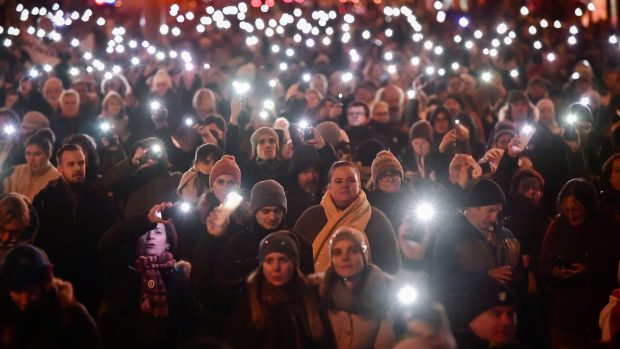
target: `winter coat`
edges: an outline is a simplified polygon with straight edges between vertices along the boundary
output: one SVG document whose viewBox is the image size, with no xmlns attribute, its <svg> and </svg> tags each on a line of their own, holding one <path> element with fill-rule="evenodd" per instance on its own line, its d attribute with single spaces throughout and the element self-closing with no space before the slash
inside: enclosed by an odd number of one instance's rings
<svg viewBox="0 0 620 349">
<path fill-rule="evenodd" d="M 32 244 L 36 238 L 39 228 L 39 220 L 38 215 L 36 210 L 32 204 L 28 203 L 28 207 L 30 219 L 30 225 L 21 233 L 17 239 L 17 243 L 13 244 L 0 241 L 0 261 L 4 260 L 4 257 L 8 250 L 16 245 L 23 244 Z M 9 194 L 4 194 L 0 193 L 0 199 L 4 196 Z"/>
<path fill-rule="evenodd" d="M 3 290 L 0 299 L 0 347 L 6 349 L 80 349 L 91 348 L 95 349 L 101 347 L 101 340 L 96 324 L 85 308 L 74 298 L 72 284 L 58 279 L 53 279 L 51 283 L 45 290 L 38 301 L 28 306 L 25 311 L 21 311 L 9 297 L 8 291 Z"/>
<path fill-rule="evenodd" d="M 408 134 L 404 132 L 400 132 L 397 126 L 391 123 L 380 123 L 370 119 L 368 126 L 370 130 L 370 136 L 367 138 L 375 138 L 394 154 L 400 153 L 408 144 Z"/>
<path fill-rule="evenodd" d="M 358 290 L 348 290 L 340 279 L 335 273 L 331 266 L 325 274 L 317 274 L 311 277 L 312 283 L 318 283 L 322 301 L 328 309 L 328 315 L 338 349 L 354 349 L 391 348 L 395 345 L 396 341 L 392 320 L 389 313 L 391 297 L 393 283 L 392 278 L 370 263 L 362 272 L 362 280 Z"/>
<path fill-rule="evenodd" d="M 106 286 L 105 294 L 98 317 L 105 348 L 138 348 L 151 349 L 164 348 L 168 349 L 180 346 L 183 341 L 197 334 L 200 328 L 199 305 L 192 295 L 189 282 L 189 263 L 181 261 L 167 271 L 160 271 L 165 285 L 169 310 L 169 317 L 156 317 L 143 313 L 140 309 L 140 292 L 142 275 L 133 266 L 135 259 L 135 245 L 138 238 L 146 232 L 155 228 L 156 224 L 150 222 L 145 213 L 124 220 L 110 228 L 101 240 L 99 254 L 104 267 Z"/>
<path fill-rule="evenodd" d="M 508 285 L 511 290 L 517 294 L 525 294 L 527 285 L 527 278 L 522 268 L 520 246 L 513 234 L 507 228 L 498 228 L 493 234 L 495 241 L 495 245 L 487 240 L 483 234 L 469 222 L 464 214 L 457 212 L 455 218 L 438 233 L 433 255 L 432 283 L 438 298 L 445 306 L 451 322 L 457 330 L 463 325 L 461 311 L 463 304 L 467 304 L 466 294 L 473 286 L 477 280 L 488 276 L 488 270 L 504 266 L 511 266 L 513 275 L 513 279 Z"/>
<path fill-rule="evenodd" d="M 371 217 L 364 231 L 369 241 L 373 263 L 389 274 L 396 274 L 399 270 L 401 266 L 401 260 L 400 251 L 394 229 L 384 213 L 375 207 L 371 207 Z M 307 209 L 297 221 L 292 231 L 303 237 L 308 243 L 312 244 L 315 238 L 322 229 L 327 224 L 327 218 L 324 209 L 321 205 L 316 205 Z"/>
<path fill-rule="evenodd" d="M 290 225 L 294 225 L 299 218 L 305 210 L 311 207 L 320 203 L 322 197 L 322 193 L 318 192 L 315 194 L 309 194 L 300 189 L 296 188 L 286 191 L 287 205 L 286 220 Z"/>
<path fill-rule="evenodd" d="M 103 282 L 100 276 L 101 272 L 99 261 L 97 257 L 98 244 L 105 230 L 120 218 L 117 209 L 106 195 L 87 182 L 83 184 L 80 191 L 72 191 L 63 178 L 52 181 L 35 198 L 33 204 L 39 217 L 40 225 L 38 235 L 34 243 L 46 252 L 57 276 L 72 283 L 78 300 L 86 306 L 93 313 L 97 311 L 102 294 Z"/>
<path fill-rule="evenodd" d="M 194 167 L 192 167 L 184 173 L 181 179 L 178 187 L 176 191 L 177 195 L 181 198 L 186 202 L 194 204 L 197 203 L 202 194 L 204 194 L 209 188 L 209 175 L 205 175 Z"/>
<path fill-rule="evenodd" d="M 396 193 L 387 193 L 375 188 L 375 190 L 368 193 L 368 200 L 373 207 L 375 207 L 385 214 L 388 219 L 391 223 L 393 228 L 397 231 L 403 219 L 412 209 L 413 199 L 413 195 L 409 192 L 405 190 L 402 190 Z"/>
<path fill-rule="evenodd" d="M 593 334 L 597 332 L 597 326 L 598 314 L 607 302 L 609 295 L 617 285 L 618 262 L 620 258 L 620 235 L 617 230 L 620 225 L 620 217 L 609 213 L 603 213 L 579 227 L 572 227 L 564 217 L 560 216 L 553 221 L 546 231 L 542 247 L 540 265 L 540 277 L 542 285 L 550 292 L 550 311 L 551 327 L 582 334 Z M 569 263 L 582 263 L 586 265 L 586 272 L 566 279 L 559 279 L 553 276 L 552 268 L 558 264 L 560 258 Z"/>
<path fill-rule="evenodd" d="M 153 205 L 168 201 L 175 201 L 175 192 L 181 177 L 181 173 L 175 172 L 171 173 L 160 163 L 135 173 L 137 166 L 132 163 L 131 159 L 127 158 L 103 174 L 102 183 L 107 190 L 112 191 L 115 195 L 123 204 L 123 212 L 125 217 L 129 217 L 140 213 L 150 209 Z"/>
<path fill-rule="evenodd" d="M 286 189 L 288 185 L 288 180 L 289 178 L 288 173 L 289 161 L 279 159 L 264 161 L 266 160 L 262 160 L 253 159 L 245 161 L 241 167 L 241 173 L 243 174 L 241 187 L 246 190 L 250 191 L 255 184 L 261 181 L 271 179 L 276 181 L 282 185 Z"/>
<path fill-rule="evenodd" d="M 59 172 L 48 161 L 48 167 L 41 173 L 34 175 L 27 164 L 19 165 L 12 168 L 9 175 L 2 180 L 3 190 L 6 193 L 16 192 L 28 197 L 32 201 L 35 195 L 39 193 L 42 189 L 46 187 L 49 182 L 60 177 Z"/>
</svg>

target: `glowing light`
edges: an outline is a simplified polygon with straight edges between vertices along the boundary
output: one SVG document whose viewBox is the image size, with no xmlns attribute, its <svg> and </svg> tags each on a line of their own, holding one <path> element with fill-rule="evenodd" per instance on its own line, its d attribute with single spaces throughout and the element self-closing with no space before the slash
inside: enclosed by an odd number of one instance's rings
<svg viewBox="0 0 620 349">
<path fill-rule="evenodd" d="M 590 101 L 589 97 L 585 96 L 583 97 L 581 97 L 579 101 L 579 104 L 586 106 L 588 106 L 590 105 Z"/>
<path fill-rule="evenodd" d="M 578 28 L 574 25 L 569 28 L 569 30 L 570 34 L 575 35 L 579 32 Z"/>
<path fill-rule="evenodd" d="M 576 8 L 574 12 L 577 17 L 579 17 L 583 16 L 583 12 L 581 8 Z"/>
<path fill-rule="evenodd" d="M 415 56 L 411 58 L 411 64 L 415 66 L 418 66 L 420 63 L 420 58 L 416 56 Z"/>
<path fill-rule="evenodd" d="M 548 53 L 546 57 L 549 62 L 554 62 L 556 59 L 556 55 L 553 53 Z"/>
<path fill-rule="evenodd" d="M 486 71 L 481 74 L 481 79 L 484 81 L 482 82 L 489 83 L 492 79 L 492 74 L 488 71 Z"/>
<path fill-rule="evenodd" d="M 501 23 L 497 26 L 496 30 L 498 34 L 503 35 L 508 29 L 506 24 L 505 23 Z"/>
<path fill-rule="evenodd" d="M 561 22 L 559 20 L 555 20 L 553 24 L 554 28 L 559 29 L 562 27 Z"/>
<path fill-rule="evenodd" d="M 407 95 L 408 99 L 415 99 L 416 95 L 416 91 L 411 89 L 407 91 Z"/>
<path fill-rule="evenodd" d="M 474 37 L 477 39 L 479 39 L 483 37 L 483 35 L 482 31 L 478 30 L 477 29 L 474 33 Z"/>
<path fill-rule="evenodd" d="M 537 28 L 533 25 L 528 28 L 528 30 L 529 34 L 534 35 L 537 33 Z"/>
<path fill-rule="evenodd" d="M 526 6 L 522 6 L 520 9 L 520 14 L 523 16 L 527 16 L 529 14 L 529 10 Z"/>
<path fill-rule="evenodd" d="M 460 26 L 464 28 L 468 26 L 469 24 L 469 20 L 465 17 L 461 17 L 458 22 Z"/>
<path fill-rule="evenodd" d="M 568 114 L 565 119 L 568 124 L 574 124 L 576 123 L 578 119 L 576 115 L 574 114 Z"/>
<path fill-rule="evenodd" d="M 609 43 L 612 44 L 617 44 L 618 42 L 618 37 L 615 35 L 611 35 L 608 40 Z"/>
<path fill-rule="evenodd" d="M 567 41 L 570 46 L 571 44 L 571 46 L 576 44 L 577 43 L 577 39 L 573 36 L 570 36 Z"/>
<path fill-rule="evenodd" d="M 542 48 L 542 44 L 541 42 L 537 40 L 537 42 L 536 40 L 533 44 L 533 46 L 536 50 L 540 50 Z"/>
<path fill-rule="evenodd" d="M 398 294 L 398 298 L 400 302 L 406 305 L 414 304 L 418 297 L 418 295 L 417 290 L 412 286 L 407 285 L 409 286 L 405 286 L 399 290 Z"/>
<path fill-rule="evenodd" d="M 347 83 L 353 80 L 353 74 L 351 72 L 347 72 L 343 74 L 342 73 L 341 80 L 342 78 L 342 82 Z"/>
<path fill-rule="evenodd" d="M 451 65 L 451 69 L 455 71 L 456 71 L 460 68 L 460 64 L 457 62 L 453 62 Z"/>
<path fill-rule="evenodd" d="M 542 28 L 547 28 L 549 25 L 548 21 L 546 19 L 542 19 L 540 22 L 541 29 Z"/>
<path fill-rule="evenodd" d="M 513 78 L 515 78 L 519 77 L 519 71 L 516 69 L 512 69 L 510 72 L 510 76 Z"/>
</svg>

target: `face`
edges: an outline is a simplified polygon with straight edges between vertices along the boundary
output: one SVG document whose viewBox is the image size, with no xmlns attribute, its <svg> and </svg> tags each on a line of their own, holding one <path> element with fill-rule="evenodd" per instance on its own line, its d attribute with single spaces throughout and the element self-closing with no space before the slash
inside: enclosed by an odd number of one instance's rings
<svg viewBox="0 0 620 349">
<path fill-rule="evenodd" d="M 368 120 L 363 107 L 359 106 L 352 106 L 354 107 L 349 107 L 347 111 L 347 116 L 348 124 L 352 126 L 362 126 L 366 124 Z"/>
<path fill-rule="evenodd" d="M 620 159 L 617 159 L 613 161 L 612 165 L 612 169 L 610 177 L 609 182 L 613 189 L 618 190 L 620 191 Z"/>
<path fill-rule="evenodd" d="M 30 305 L 34 303 L 41 297 L 42 292 L 42 288 L 39 284 L 28 288 L 22 291 L 9 291 L 10 297 L 13 302 L 21 311 L 25 311 L 28 307 Z"/>
<path fill-rule="evenodd" d="M 390 120 L 389 111 L 389 107 L 387 103 L 381 103 L 379 102 L 374 106 L 372 116 L 372 120 L 373 120 L 377 122 L 387 124 Z"/>
<path fill-rule="evenodd" d="M 166 251 L 169 246 L 166 235 L 166 229 L 163 223 L 158 223 L 155 229 L 151 230 L 144 234 L 139 237 L 137 243 L 137 251 L 139 255 L 148 256 L 154 256 L 159 255 Z"/>
<path fill-rule="evenodd" d="M 330 182 L 328 185 L 328 190 L 335 204 L 339 207 L 348 207 L 352 202 L 356 200 L 359 195 L 361 189 L 360 180 L 358 174 L 354 168 L 349 166 L 344 167 L 340 167 L 333 170 Z"/>
<path fill-rule="evenodd" d="M 215 163 L 215 161 L 210 157 L 203 161 L 197 161 L 195 165 L 198 170 L 202 173 L 206 175 L 210 174 Z"/>
<path fill-rule="evenodd" d="M 78 115 L 79 111 L 79 104 L 77 95 L 73 94 L 65 94 L 61 100 L 61 111 L 64 117 L 74 117 Z"/>
<path fill-rule="evenodd" d="M 342 240 L 332 246 L 332 256 L 331 261 L 335 271 L 339 276 L 345 278 L 345 277 L 349 278 L 358 275 L 362 270 L 364 266 L 364 259 L 363 252 L 358 245 L 351 241 L 347 240 Z"/>
<path fill-rule="evenodd" d="M 301 189 L 306 193 L 310 194 L 314 194 L 317 192 L 319 185 L 319 177 L 320 179 L 319 173 L 316 168 L 310 167 L 300 172 L 297 176 L 297 181 Z"/>
<path fill-rule="evenodd" d="M 57 105 L 58 102 L 61 94 L 63 90 L 63 88 L 61 84 L 56 82 L 54 82 L 47 84 L 44 89 L 44 97 L 48 103 L 53 105 Z"/>
<path fill-rule="evenodd" d="M 449 131 L 450 126 L 448 117 L 443 113 L 439 113 L 434 120 L 434 131 L 438 134 L 444 134 Z"/>
<path fill-rule="evenodd" d="M 212 98 L 210 93 L 204 93 L 200 99 L 200 101 L 198 104 L 197 109 L 197 113 L 200 115 L 205 115 L 213 111 L 214 110 L 214 106 L 215 104 Z"/>
<path fill-rule="evenodd" d="M 257 222 L 263 229 L 268 230 L 274 230 L 278 228 L 281 224 L 283 219 L 284 214 L 282 208 L 275 206 L 266 206 L 261 208 L 256 212 L 255 217 Z"/>
<path fill-rule="evenodd" d="M 306 102 L 307 104 L 307 108 L 316 108 L 319 106 L 320 100 L 318 95 L 314 92 L 307 92 L 305 95 Z"/>
<path fill-rule="evenodd" d="M 19 236 L 27 227 L 21 220 L 16 219 L 12 219 L 0 226 L 0 243 L 6 247 L 14 245 L 16 243 Z"/>
<path fill-rule="evenodd" d="M 67 183 L 72 184 L 76 184 L 83 183 L 85 178 L 86 170 L 86 162 L 84 154 L 82 151 L 67 151 L 62 154 L 61 162 L 58 166 L 58 169 L 62 177 Z"/>
<path fill-rule="evenodd" d="M 471 321 L 469 325 L 473 333 L 479 338 L 485 341 L 495 343 L 499 345 L 506 344 L 513 340 L 516 330 L 516 313 L 513 307 L 509 306 L 498 306 L 484 312 Z"/>
<path fill-rule="evenodd" d="M 585 206 L 578 201 L 574 196 L 568 196 L 562 201 L 560 206 L 560 210 L 562 214 L 568 221 L 571 226 L 576 227 L 580 226 L 585 222 L 586 218 L 586 211 Z"/>
<path fill-rule="evenodd" d="M 498 204 L 494 205 L 491 205 L 479 207 L 471 207 L 466 210 L 466 215 L 468 220 L 471 224 L 477 228 L 482 231 L 488 231 L 491 227 L 497 223 L 497 218 L 502 208 L 502 204 Z"/>
<path fill-rule="evenodd" d="M 538 106 L 539 115 L 541 122 L 546 123 L 550 123 L 554 121 L 555 115 L 555 109 L 553 104 L 552 103 L 548 103 L 542 102 L 544 103 L 539 103 Z"/>
<path fill-rule="evenodd" d="M 355 100 L 363 101 L 367 103 L 371 103 L 374 98 L 376 91 L 366 88 L 359 88 L 355 90 Z"/>
<path fill-rule="evenodd" d="M 26 96 L 32 91 L 32 83 L 30 80 L 26 79 L 20 84 L 20 93 Z"/>
<path fill-rule="evenodd" d="M 40 146 L 33 144 L 26 147 L 26 155 L 25 153 L 27 163 L 30 168 L 33 172 L 36 172 L 43 168 L 47 162 L 48 156 Z"/>
<path fill-rule="evenodd" d="M 311 81 L 310 83 L 310 87 L 319 91 L 324 94 L 327 90 L 326 86 L 326 82 L 322 77 L 318 76 L 313 76 Z"/>
<path fill-rule="evenodd" d="M 449 79 L 447 88 L 449 93 L 454 94 L 458 94 L 462 92 L 463 86 L 463 80 L 457 77 L 453 77 Z"/>
<path fill-rule="evenodd" d="M 212 190 L 214 194 L 220 202 L 224 202 L 226 196 L 229 192 L 238 190 L 240 185 L 236 182 L 235 178 L 229 175 L 220 175 L 214 180 Z"/>
<path fill-rule="evenodd" d="M 517 193 L 533 201 L 535 204 L 539 203 L 542 196 L 542 187 L 540 182 L 537 178 L 531 177 L 526 177 L 519 182 L 517 189 Z"/>
<path fill-rule="evenodd" d="M 260 135 L 257 146 L 257 155 L 259 159 L 266 160 L 271 160 L 276 158 L 277 154 L 277 140 L 268 134 Z"/>
<path fill-rule="evenodd" d="M 165 95 L 168 89 L 168 85 L 166 82 L 160 81 L 155 85 L 155 92 L 157 95 L 157 96 L 161 97 Z"/>
<path fill-rule="evenodd" d="M 517 101 L 513 103 L 510 103 L 510 109 L 511 115 L 514 121 L 517 122 L 522 122 L 526 120 L 527 120 L 528 110 L 528 102 L 526 101 Z"/>
<path fill-rule="evenodd" d="M 388 171 L 381 173 L 377 176 L 378 188 L 382 191 L 388 193 L 395 193 L 400 191 L 402 179 L 400 173 L 395 172 L 391 171 Z"/>
<path fill-rule="evenodd" d="M 117 98 L 110 98 L 107 104 L 106 105 L 106 111 L 108 115 L 117 115 L 121 112 L 122 108 L 122 102 Z"/>
<path fill-rule="evenodd" d="M 334 105 L 335 104 L 333 101 L 329 100 L 326 100 L 322 105 L 319 111 L 319 115 L 323 118 L 328 117 L 330 111 Z"/>
<path fill-rule="evenodd" d="M 452 98 L 449 98 L 444 101 L 444 107 L 451 111 L 452 115 L 457 115 L 463 110 L 458 102 L 458 101 Z"/>
<path fill-rule="evenodd" d="M 262 272 L 267 282 L 273 286 L 277 287 L 281 287 L 287 284 L 292 278 L 295 268 L 292 260 L 282 253 L 278 252 L 272 252 L 265 257 L 262 263 Z"/>
<path fill-rule="evenodd" d="M 426 139 L 420 138 L 414 138 L 411 143 L 415 154 L 415 155 L 419 157 L 423 157 L 428 155 L 430 151 L 430 144 Z"/>
<path fill-rule="evenodd" d="M 497 138 L 496 146 L 497 148 L 506 150 L 508 147 L 509 142 L 512 140 L 513 136 L 509 134 L 504 134 Z"/>
</svg>

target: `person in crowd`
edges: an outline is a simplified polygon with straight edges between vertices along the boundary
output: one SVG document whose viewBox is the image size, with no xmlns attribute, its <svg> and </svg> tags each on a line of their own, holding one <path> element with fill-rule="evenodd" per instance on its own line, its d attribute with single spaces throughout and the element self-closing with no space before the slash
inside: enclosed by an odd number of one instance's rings
<svg viewBox="0 0 620 349">
<path fill-rule="evenodd" d="M 455 125 L 453 115 L 448 109 L 442 106 L 437 106 L 430 115 L 428 121 L 433 128 L 433 135 L 432 150 L 437 151 L 444 138 L 454 129 Z"/>
<path fill-rule="evenodd" d="M 601 187 L 601 202 L 603 206 L 619 215 L 620 213 L 620 154 L 616 153 L 606 160 L 603 166 L 600 189 Z"/>
<path fill-rule="evenodd" d="M 111 199 L 93 185 L 85 181 L 86 165 L 84 151 L 77 145 L 67 144 L 60 148 L 56 154 L 60 178 L 50 181 L 47 186 L 34 197 L 33 204 L 39 217 L 40 227 L 34 243 L 45 251 L 54 265 L 57 275 L 73 284 L 78 299 L 93 313 L 97 311 L 102 293 L 103 281 L 98 273 L 101 271 L 97 255 L 99 241 L 106 229 L 118 219 L 118 212 Z"/>
<path fill-rule="evenodd" d="M 59 114 L 60 105 L 61 103 L 60 98 L 64 88 L 61 80 L 55 77 L 49 77 L 45 82 L 42 89 L 44 98 L 46 103 L 45 109 L 41 111 L 44 115 L 48 116 L 48 118 L 53 119 L 53 117 Z"/>
<path fill-rule="evenodd" d="M 258 253 L 258 266 L 247 279 L 244 293 L 240 295 L 235 308 L 225 326 L 225 337 L 234 348 L 258 347 L 263 348 L 336 348 L 330 329 L 329 321 L 317 306 L 317 302 L 311 287 L 299 267 L 300 254 L 296 236 L 289 231 L 280 230 L 267 235 L 260 243 Z"/>
<path fill-rule="evenodd" d="M 18 133 L 19 121 L 19 117 L 15 112 L 10 109 L 2 108 L 0 112 L 0 170 L 4 170 L 16 165 L 21 164 L 25 162 L 24 155 L 24 150 L 20 143 L 20 138 Z"/>
<path fill-rule="evenodd" d="M 389 108 L 390 122 L 394 125 L 399 127 L 402 122 L 405 103 L 405 93 L 402 88 L 394 84 L 389 84 L 384 87 L 378 90 L 375 100 L 380 100 L 385 102 L 389 104 Z"/>
<path fill-rule="evenodd" d="M 24 244 L 30 244 L 35 240 L 39 225 L 38 216 L 34 207 L 28 202 L 27 198 L 19 194 L 12 193 L 10 194 L 0 194 L 0 262 L 9 249 L 17 245 Z"/>
<path fill-rule="evenodd" d="M 64 141 L 64 144 L 74 144 L 80 146 L 86 158 L 86 181 L 99 185 L 99 182 L 101 178 L 100 167 L 100 163 L 101 163 L 99 155 L 97 151 L 97 144 L 95 140 L 92 136 L 82 133 L 77 133 L 68 136 Z"/>
<path fill-rule="evenodd" d="M 64 140 L 69 135 L 76 133 L 85 133 L 91 135 L 91 136 L 95 134 L 94 125 L 92 125 L 90 121 L 86 119 L 86 116 L 79 114 L 79 94 L 74 89 L 69 89 L 63 91 L 59 99 L 60 103 L 59 112 L 55 118 L 51 118 L 51 127 L 58 140 Z"/>
<path fill-rule="evenodd" d="M 399 227 L 410 205 L 412 197 L 410 193 L 404 185 L 404 172 L 399 160 L 390 152 L 385 150 L 378 153 L 372 163 L 371 170 L 371 178 L 367 197 L 370 204 L 383 212 L 396 230 Z"/>
<path fill-rule="evenodd" d="M 352 154 L 353 158 L 352 160 L 356 166 L 360 174 L 363 188 L 367 188 L 371 179 L 371 165 L 378 153 L 386 149 L 382 143 L 375 139 L 371 138 L 363 141 L 359 144 L 356 151 Z"/>
<path fill-rule="evenodd" d="M 484 278 L 474 281 L 474 287 L 468 290 L 468 300 L 464 305 L 465 320 L 467 324 L 463 330 L 455 332 L 459 348 L 468 349 L 489 348 L 489 347 L 518 349 L 524 347 L 516 341 L 518 300 L 516 296 L 509 288 L 495 280 Z"/>
<path fill-rule="evenodd" d="M 0 330 L 3 334 L 0 343 L 3 348 L 65 348 L 69 349 L 88 348 L 101 348 L 101 340 L 97 326 L 91 316 L 81 303 L 74 297 L 71 283 L 59 279 L 54 276 L 53 269 L 44 252 L 30 244 L 22 244 L 9 250 L 1 263 L 0 274 L 2 278 L 2 291 L 0 291 Z"/>
<path fill-rule="evenodd" d="M 329 241 L 338 228 L 344 225 L 366 232 L 375 264 L 387 273 L 396 274 L 400 268 L 401 260 L 395 233 L 387 217 L 379 210 L 371 206 L 361 188 L 360 175 L 353 163 L 345 161 L 338 161 L 332 165 L 328 174 L 328 189 L 320 203 L 307 209 L 296 222 L 293 231 L 298 234 L 312 244 L 315 271 L 324 272 L 329 266 Z"/>
<path fill-rule="evenodd" d="M 250 138 L 252 153 L 250 158 L 243 167 L 244 178 L 242 187 L 247 188 L 251 188 L 258 182 L 262 180 L 271 179 L 275 180 L 280 183 L 286 183 L 288 166 L 288 162 L 280 159 L 278 155 L 279 145 L 279 138 L 276 132 L 271 127 L 261 127 L 255 131 Z"/>
<path fill-rule="evenodd" d="M 36 111 L 42 113 L 46 112 L 46 101 L 39 90 L 34 86 L 32 77 L 28 76 L 22 76 L 19 80 L 17 92 L 17 99 L 12 107 L 13 110 L 20 115 L 24 115 L 31 111 Z"/>
<path fill-rule="evenodd" d="M 343 225 L 334 234 L 329 243 L 329 251 L 330 265 L 324 274 L 316 275 L 321 300 L 327 308 L 330 322 L 338 348 L 391 348 L 395 343 L 395 336 L 390 311 L 393 306 L 393 279 L 372 263 L 372 258 L 367 237 L 363 232 Z"/>
<path fill-rule="evenodd" d="M 432 154 L 431 145 L 433 141 L 433 129 L 430 123 L 424 120 L 420 120 L 412 125 L 409 134 L 409 140 L 410 144 L 402 153 L 400 159 L 403 165 L 403 169 L 405 173 L 404 178 L 411 183 L 420 180 L 427 180 L 436 181 L 446 177 L 448 173 L 442 174 L 442 172 L 447 172 L 447 166 L 441 166 L 440 165 L 441 158 Z M 446 169 L 442 171 L 443 167 Z"/>
<path fill-rule="evenodd" d="M 183 174 L 177 189 L 177 193 L 185 202 L 196 204 L 201 196 L 209 190 L 210 175 L 216 162 L 223 156 L 222 150 L 216 144 L 203 144 L 196 149 L 195 157 L 191 168 Z"/>
<path fill-rule="evenodd" d="M 389 105 L 383 101 L 374 101 L 371 105 L 371 116 L 368 125 L 371 131 L 370 137 L 374 138 L 380 141 L 384 146 L 395 154 L 399 154 L 406 144 L 406 134 L 398 129 L 390 122 L 389 109 Z"/>
<path fill-rule="evenodd" d="M 352 149 L 356 150 L 360 143 L 370 137 L 370 129 L 368 125 L 370 114 L 368 105 L 359 101 L 351 102 L 347 107 L 347 123 L 344 129 L 349 138 Z"/>
<path fill-rule="evenodd" d="M 26 139 L 33 134 L 38 130 L 44 128 L 49 128 L 50 124 L 48 118 L 43 114 L 37 111 L 29 111 L 23 115 L 21 126 L 21 135 L 22 139 Z"/>
<path fill-rule="evenodd" d="M 124 98 L 115 91 L 111 91 L 106 94 L 101 104 L 101 113 L 97 118 L 97 137 L 104 147 L 99 147 L 100 157 L 102 160 L 102 171 L 106 170 L 122 160 L 130 151 L 133 144 L 142 138 L 139 130 L 133 128 L 125 108 Z M 108 150 L 103 153 L 102 150 Z"/>
<path fill-rule="evenodd" d="M 519 129 L 526 124 L 535 124 L 537 120 L 537 116 L 535 111 L 535 107 L 524 92 L 519 90 L 514 90 L 509 93 L 506 105 L 499 113 L 498 117 L 500 121 L 507 120 L 514 123 L 517 129 Z"/>
<path fill-rule="evenodd" d="M 169 111 L 168 120 L 171 130 L 175 130 L 181 124 L 181 114 L 179 114 L 180 109 L 176 91 L 174 89 L 172 78 L 166 69 L 161 68 L 156 71 L 151 80 L 150 83 L 149 93 L 147 99 L 149 101 L 155 101 L 159 102 L 160 106 L 168 110 Z"/>
<path fill-rule="evenodd" d="M 58 171 L 53 166 L 50 161 L 55 140 L 53 132 L 50 129 L 46 128 L 38 131 L 26 140 L 25 145 L 26 164 L 18 165 L 7 171 L 2 181 L 3 189 L 5 193 L 15 192 L 24 195 L 31 201 L 51 181 L 57 179 L 60 175 Z"/>
<path fill-rule="evenodd" d="M 296 148 L 289 164 L 289 187 L 286 191 L 287 205 L 286 221 L 292 226 L 306 209 L 312 206 L 319 204 L 326 183 L 327 171 L 328 166 L 323 163 L 316 148 L 309 144 L 303 144 Z"/>
<path fill-rule="evenodd" d="M 377 85 L 373 81 L 369 80 L 365 80 L 356 85 L 354 92 L 354 96 L 355 100 L 361 101 L 369 105 L 374 101 L 376 95 L 377 89 Z"/>
<path fill-rule="evenodd" d="M 173 199 L 182 174 L 178 172 L 171 173 L 168 169 L 169 165 L 166 149 L 161 141 L 153 136 L 137 142 L 135 146 L 132 158 L 125 159 L 104 173 L 102 177 L 102 184 L 106 190 L 113 192 L 122 203 L 124 216 L 129 217 L 147 209 L 155 203 Z"/>
<path fill-rule="evenodd" d="M 103 264 L 106 288 L 98 318 L 105 348 L 178 348 L 185 341 L 200 334 L 201 328 L 198 305 L 191 292 L 189 277 L 191 266 L 188 262 L 174 260 L 177 237 L 173 222 L 162 219 L 162 214 L 173 206 L 169 201 L 153 206 L 148 212 L 129 217 L 111 227 L 104 235 L 99 246 L 99 256 Z"/>
<path fill-rule="evenodd" d="M 542 246 L 539 271 L 541 283 L 549 291 L 550 303 L 549 312 L 551 348 L 590 348 L 599 336 L 597 322 L 599 313 L 605 305 L 612 290 L 617 287 L 618 260 L 620 260 L 620 253 L 617 228 L 620 223 L 619 217 L 601 208 L 595 186 L 583 178 L 575 178 L 565 184 L 557 198 L 558 215 L 549 226 L 546 232 Z"/>
<path fill-rule="evenodd" d="M 505 196 L 498 184 L 491 179 L 480 178 L 468 190 L 464 205 L 465 209 L 454 216 L 449 224 L 440 229 L 433 255 L 433 268 L 432 275 L 435 291 L 446 308 L 455 329 L 464 327 L 463 316 L 459 305 L 467 300 L 460 290 L 471 285 L 476 278 L 487 277 L 507 285 L 516 292 L 523 291 L 525 278 L 522 272 L 521 252 L 519 243 L 510 231 L 504 228 L 498 218 L 505 203 Z"/>
</svg>

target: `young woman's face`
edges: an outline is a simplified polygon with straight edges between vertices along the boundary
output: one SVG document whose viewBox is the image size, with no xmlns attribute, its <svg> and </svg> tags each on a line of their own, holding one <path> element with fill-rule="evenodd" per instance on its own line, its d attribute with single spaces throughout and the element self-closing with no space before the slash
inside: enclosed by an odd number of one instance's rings
<svg viewBox="0 0 620 349">
<path fill-rule="evenodd" d="M 169 246 L 166 235 L 166 229 L 163 223 L 158 223 L 155 229 L 149 231 L 138 238 L 137 249 L 139 255 L 153 256 L 162 254 Z"/>
<path fill-rule="evenodd" d="M 449 131 L 450 123 L 448 117 L 443 113 L 439 113 L 436 117 L 434 121 L 434 131 L 439 134 L 444 134 Z"/>
<path fill-rule="evenodd" d="M 214 180 L 212 190 L 214 194 L 220 202 L 224 202 L 227 194 L 232 191 L 238 190 L 239 186 L 234 177 L 229 175 L 220 175 Z"/>
<path fill-rule="evenodd" d="M 536 178 L 532 177 L 528 177 L 521 180 L 518 185 L 517 189 L 517 193 L 531 200 L 536 204 L 539 203 L 542 196 L 542 188 L 540 181 Z"/>
<path fill-rule="evenodd" d="M 117 98 L 110 98 L 110 99 L 106 105 L 106 110 L 107 114 L 112 116 L 117 115 L 121 112 L 122 108 L 122 102 Z"/>
<path fill-rule="evenodd" d="M 332 264 L 336 273 L 343 278 L 347 277 L 348 278 L 358 275 L 362 270 L 364 266 L 364 259 L 363 252 L 358 245 L 348 240 L 341 240 L 332 246 Z"/>
<path fill-rule="evenodd" d="M 279 252 L 272 252 L 265 257 L 262 263 L 262 268 L 263 274 L 267 282 L 273 286 L 277 287 L 281 287 L 287 284 L 292 278 L 295 268 L 292 260 L 284 254 Z"/>
<path fill-rule="evenodd" d="M 561 213 L 565 216 L 571 226 L 577 227 L 583 224 L 587 218 L 586 214 L 586 210 L 585 206 L 578 201 L 574 196 L 569 196 L 564 198 L 560 206 Z"/>
<path fill-rule="evenodd" d="M 30 145 L 26 146 L 25 154 L 27 163 L 30 168 L 33 172 L 37 172 L 43 168 L 47 162 L 48 156 L 40 146 L 35 144 Z"/>
<path fill-rule="evenodd" d="M 334 169 L 328 187 L 329 192 L 336 205 L 340 207 L 348 207 L 352 202 L 356 200 L 360 193 L 361 189 L 359 176 L 358 175 L 354 168 L 347 166 Z"/>
</svg>

